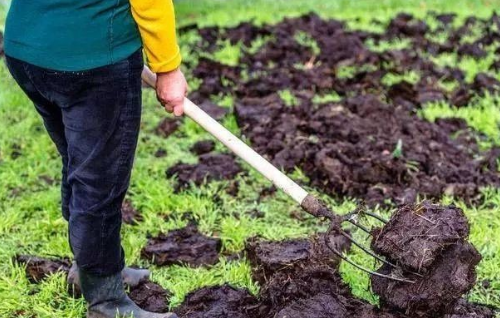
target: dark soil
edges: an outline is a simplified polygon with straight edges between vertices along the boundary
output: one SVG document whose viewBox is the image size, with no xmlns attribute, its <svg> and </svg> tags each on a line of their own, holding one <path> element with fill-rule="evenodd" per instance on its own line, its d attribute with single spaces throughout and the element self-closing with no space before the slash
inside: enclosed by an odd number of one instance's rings
<svg viewBox="0 0 500 318">
<path fill-rule="evenodd" d="M 399 282 L 376 276 L 371 277 L 373 291 L 380 296 L 381 304 L 386 307 L 395 309 L 405 313 L 412 317 L 438 317 L 453 310 L 456 301 L 473 287 L 476 281 L 475 267 L 482 258 L 474 247 L 466 241 L 469 231 L 467 219 L 461 210 L 453 206 L 443 207 L 424 202 L 420 205 L 406 205 L 401 207 L 391 218 L 388 224 L 381 229 L 374 230 L 373 249 L 383 255 L 392 262 L 412 271 L 404 273 L 397 269 L 385 264 L 377 271 L 383 274 L 391 274 L 395 276 L 404 276 L 415 283 Z M 418 276 L 413 272 L 418 272 L 423 275 Z"/>
<path fill-rule="evenodd" d="M 206 153 L 208 153 L 214 150 L 215 148 L 215 142 L 211 140 L 201 140 L 203 141 L 196 142 L 190 149 L 190 151 L 198 155 L 202 155 Z"/>
<path fill-rule="evenodd" d="M 134 208 L 130 200 L 125 200 L 122 205 L 122 210 L 121 208 L 122 215 L 122 219 L 124 223 L 131 225 L 137 224 L 137 222 L 139 222 L 143 220 L 141 213 Z"/>
<path fill-rule="evenodd" d="M 379 254 L 383 255 L 407 269 L 411 271 L 425 272 L 441 253 L 445 249 L 466 239 L 469 234 L 469 224 L 462 210 L 454 206 L 440 206 L 425 202 L 417 205 L 405 205 L 398 209 L 391 218 L 389 223 L 382 228 L 373 231 L 372 249 Z"/>
<path fill-rule="evenodd" d="M 373 291 L 380 296 L 381 304 L 388 307 L 407 313 L 410 317 L 438 317 L 453 309 L 455 302 L 472 288 L 476 281 L 476 275 L 475 268 L 481 259 L 480 255 L 472 245 L 466 242 L 451 246 L 442 252 L 423 277 L 405 273 L 406 278 L 412 279 L 415 283 L 402 283 L 375 276 L 371 278 Z M 388 265 L 384 265 L 378 272 L 385 274 L 396 274 Z"/>
<path fill-rule="evenodd" d="M 322 105 L 315 109 L 308 103 L 289 109 L 275 95 L 264 99 L 254 98 L 243 99 L 236 107 L 237 118 L 258 151 L 268 154 L 274 164 L 291 171 L 295 166 L 301 167 L 311 180 L 311 184 L 331 194 L 363 198 L 368 204 L 383 203 L 389 199 L 397 203 L 412 203 L 418 194 L 431 198 L 440 198 L 444 193 L 461 197 L 470 202 L 478 199 L 480 186 L 500 185 L 500 178 L 495 169 L 490 170 L 477 156 L 488 157 L 489 153 L 480 154 L 473 138 L 464 137 L 452 139 L 447 129 L 416 117 L 412 112 L 400 107 L 395 108 L 382 102 L 372 94 L 346 99 L 343 103 Z M 398 144 L 400 151 L 397 155 Z"/>
<path fill-rule="evenodd" d="M 150 281 L 145 281 L 136 286 L 130 289 L 129 293 L 129 297 L 140 307 L 145 310 L 158 313 L 164 313 L 169 311 L 169 307 L 168 305 L 170 296 L 170 292 L 166 290 L 159 285 Z"/>
<path fill-rule="evenodd" d="M 176 187 L 176 191 L 189 186 L 191 182 L 196 185 L 200 185 L 205 182 L 209 182 L 215 180 L 232 179 L 242 172 L 240 165 L 236 162 L 232 156 L 225 154 L 219 154 L 209 153 L 199 156 L 199 164 L 190 164 L 178 163 L 166 171 L 167 177 L 171 177 L 176 176 L 178 183 Z"/>
<path fill-rule="evenodd" d="M 309 239 L 298 239 L 275 242 L 262 241 L 254 238 L 249 240 L 246 245 L 246 249 L 247 255 L 254 269 L 254 273 L 253 278 L 263 285 L 267 281 L 277 272 L 284 269 L 290 270 L 294 267 L 302 268 L 319 264 L 328 266 L 334 268 L 338 265 L 339 259 L 333 252 L 326 247 L 324 234 L 319 234 Z M 340 236 L 331 239 L 339 240 L 339 250 L 349 250 L 350 244 L 348 240 Z"/>
<path fill-rule="evenodd" d="M 205 101 L 200 104 L 199 103 L 199 107 L 213 118 L 217 120 L 221 120 L 228 113 L 228 109 L 218 106 L 215 104 L 209 101 Z"/>
<path fill-rule="evenodd" d="M 174 118 L 164 118 L 158 125 L 155 131 L 157 135 L 167 138 L 168 137 L 176 131 L 180 127 L 181 123 L 180 119 Z"/>
<path fill-rule="evenodd" d="M 333 297 L 337 299 L 337 295 L 350 294 L 348 287 L 343 284 L 337 272 L 338 257 L 326 247 L 324 240 L 324 233 L 309 239 L 290 240 L 279 242 L 268 242 L 251 239 L 246 246 L 247 255 L 253 267 L 253 278 L 261 284 L 259 315 L 263 317 L 273 317 L 277 315 L 302 315 L 308 317 L 321 317 L 335 308 L 335 304 L 326 305 L 325 312 L 321 311 L 321 306 L 317 306 L 318 297 Z M 338 244 L 345 250 L 349 248 L 349 242 L 342 238 L 335 237 L 330 239 L 342 242 Z"/>
<path fill-rule="evenodd" d="M 445 318 L 491 318 L 495 317 L 495 313 L 493 309 L 488 307 L 476 304 L 470 303 L 461 298 L 456 304 L 452 314 L 445 315 Z"/>
<path fill-rule="evenodd" d="M 184 228 L 171 231 L 166 234 L 161 233 L 157 236 L 149 239 L 147 244 L 143 249 L 141 253 L 142 257 L 151 261 L 155 264 L 161 266 L 165 266 L 175 264 L 187 264 L 191 266 L 213 265 L 219 261 L 219 253 L 221 249 L 221 240 L 217 238 L 213 238 L 205 236 L 199 232 L 195 225 L 191 224 Z"/>
<path fill-rule="evenodd" d="M 474 132 L 466 126 L 459 127 L 458 136 L 453 138 L 447 127 L 420 119 L 415 113 L 428 102 L 443 100 L 460 107 L 466 107 L 476 95 L 500 90 L 500 83 L 490 74 L 480 73 L 470 82 L 466 82 L 464 72 L 457 67 L 438 67 L 427 56 L 455 52 L 461 56 L 483 57 L 483 52 L 498 43 L 499 35 L 492 27 L 499 18 L 493 15 L 490 19 L 469 19 L 461 26 L 455 28 L 449 23 L 451 15 L 437 15 L 438 26 L 434 28 L 408 14 L 399 14 L 387 24 L 385 32 L 380 34 L 348 29 L 342 21 L 324 20 L 313 13 L 301 17 L 286 19 L 275 25 L 254 26 L 247 22 L 231 28 L 209 28 L 198 30 L 202 39 L 197 49 L 216 51 L 218 39 L 240 39 L 243 44 L 242 58 L 236 68 L 203 57 L 194 70 L 195 76 L 202 80 L 201 88 L 191 95 L 198 103 L 210 100 L 213 95 L 226 94 L 236 96 L 235 112 L 239 126 L 258 152 L 266 155 L 272 162 L 290 172 L 299 166 L 309 178 L 312 186 L 320 188 L 330 194 L 360 198 L 369 203 L 414 203 L 418 195 L 435 199 L 447 194 L 462 198 L 471 203 L 480 200 L 480 188 L 484 186 L 500 186 L 500 178 L 495 159 L 492 165 L 485 165 L 481 158 L 493 156 L 479 150 Z M 370 49 L 370 43 L 405 38 L 410 40 L 409 48 L 376 52 Z M 383 80 L 386 74 L 402 74 L 415 70 L 421 77 L 416 83 L 402 82 L 387 85 Z M 296 40 L 295 35 L 299 31 L 307 34 L 317 42 L 319 54 Z M 312 105 L 313 97 L 335 92 L 341 97 L 341 101 Z M 264 34 L 271 37 L 255 54 L 245 47 Z M 276 93 L 288 89 L 297 100 L 297 106 L 287 106 Z M 484 32 L 472 43 L 465 45 L 460 41 L 474 29 Z M 457 90 L 446 91 L 440 82 L 457 82 Z M 433 40 L 438 33 L 445 33 L 447 40 L 441 44 Z M 341 68 L 353 66 L 353 74 L 341 76 Z"/>
<path fill-rule="evenodd" d="M 35 283 L 39 282 L 49 276 L 58 272 L 62 272 L 67 273 L 71 266 L 71 261 L 67 259 L 52 259 L 28 255 L 16 255 L 15 260 L 20 264 L 26 266 L 26 274 L 31 283 Z"/>
<path fill-rule="evenodd" d="M 257 303 L 257 299 L 245 290 L 232 287 L 227 284 L 222 286 L 206 287 L 198 290 L 187 295 L 185 300 L 181 306 L 174 311 L 182 318 L 252 318 L 256 317 L 252 313 Z"/>
</svg>

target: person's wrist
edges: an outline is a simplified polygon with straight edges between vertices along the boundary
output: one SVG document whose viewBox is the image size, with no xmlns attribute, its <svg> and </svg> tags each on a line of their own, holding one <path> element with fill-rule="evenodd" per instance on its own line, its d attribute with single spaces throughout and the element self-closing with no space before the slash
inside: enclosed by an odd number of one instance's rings
<svg viewBox="0 0 500 318">
<path fill-rule="evenodd" d="M 159 77 L 169 76 L 175 74 L 180 71 L 180 67 L 176 68 L 172 70 L 165 72 L 158 72 L 157 75 Z"/>
</svg>

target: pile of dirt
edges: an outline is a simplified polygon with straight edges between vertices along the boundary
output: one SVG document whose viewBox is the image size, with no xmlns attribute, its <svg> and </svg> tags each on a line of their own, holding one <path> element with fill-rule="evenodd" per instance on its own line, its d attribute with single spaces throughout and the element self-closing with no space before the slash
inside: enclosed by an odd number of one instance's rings
<svg viewBox="0 0 500 318">
<path fill-rule="evenodd" d="M 237 44 L 237 37 L 241 37 L 243 49 L 238 66 L 232 67 L 203 57 L 193 72 L 202 82 L 199 89 L 190 96 L 200 103 L 222 93 L 235 96 L 235 112 L 239 126 L 258 152 L 266 155 L 272 162 L 290 172 L 297 166 L 305 172 L 314 187 L 318 187 L 330 194 L 360 198 L 371 204 L 391 202 L 400 204 L 415 202 L 417 195 L 435 199 L 447 194 L 462 198 L 472 203 L 480 199 L 480 188 L 486 186 L 500 186 L 500 178 L 496 161 L 499 157 L 498 151 L 481 152 L 476 141 L 477 134 L 461 123 L 450 131 L 450 124 L 431 123 L 419 118 L 415 113 L 429 102 L 443 100 L 460 107 L 468 105 L 474 96 L 486 91 L 495 92 L 500 89 L 500 83 L 491 74 L 479 73 L 471 82 L 466 82 L 464 70 L 454 66 L 439 67 L 429 57 L 456 52 L 460 55 L 481 58 L 481 50 L 492 49 L 500 36 L 491 26 L 497 24 L 498 16 L 493 16 L 489 19 L 469 19 L 461 26 L 453 27 L 447 14 L 431 17 L 439 22 L 435 28 L 408 14 L 399 14 L 387 24 L 385 33 L 374 33 L 349 29 L 343 21 L 325 20 L 313 13 L 296 18 L 286 19 L 275 25 L 256 26 L 246 23 L 230 28 L 211 28 L 198 30 L 202 41 L 196 45 L 204 50 L 217 50 L 225 38 Z M 379 51 L 372 48 L 382 41 L 391 41 L 408 38 L 408 48 Z M 420 77 L 415 81 L 387 81 L 388 75 L 400 76 L 414 71 Z M 472 33 L 472 29 L 485 31 L 475 42 L 468 46 L 461 41 Z M 340 102 L 312 102 L 313 98 L 333 93 L 339 96 Z M 277 92 L 287 90 L 293 98 L 293 106 L 283 100 Z M 258 50 L 251 49 L 246 45 L 269 35 Z M 442 83 L 456 83 L 456 89 L 447 91 Z M 434 41 L 437 35 L 447 39 L 443 44 Z M 352 69 L 348 75 L 342 74 L 345 68 Z M 299 40 L 305 36 L 311 40 Z"/>
<path fill-rule="evenodd" d="M 175 132 L 179 128 L 181 124 L 181 120 L 180 120 L 176 118 L 164 118 L 158 125 L 155 130 L 155 133 L 160 136 L 166 138 L 168 137 Z"/>
<path fill-rule="evenodd" d="M 324 234 L 319 234 L 309 239 L 288 240 L 279 242 L 268 242 L 255 239 L 249 240 L 246 245 L 246 252 L 253 269 L 253 278 L 261 284 L 259 312 L 259 317 L 284 317 L 300 315 L 311 317 L 322 317 L 337 307 L 333 301 L 318 307 L 318 301 L 325 297 L 337 299 L 340 295 L 346 295 L 350 294 L 348 287 L 343 284 L 337 270 L 339 259 L 333 252 L 326 247 Z M 347 250 L 351 244 L 343 237 L 331 237 L 327 239 L 336 241 L 342 250 Z"/>
<path fill-rule="evenodd" d="M 209 182 L 215 180 L 227 180 L 232 179 L 242 172 L 241 166 L 237 163 L 231 155 L 223 154 L 208 153 L 199 156 L 199 164 L 186 164 L 180 162 L 169 168 L 166 172 L 167 177 L 176 177 L 178 182 L 176 186 L 176 192 L 183 188 L 187 188 L 192 182 L 196 185 L 200 185 L 205 182 Z"/>
<path fill-rule="evenodd" d="M 18 255 L 14 258 L 16 262 L 26 267 L 26 274 L 30 282 L 37 283 L 41 281 L 49 276 L 59 272 L 67 273 L 71 266 L 71 261 L 68 259 L 60 259 L 52 258 L 52 259 L 40 257 L 29 255 Z"/>
<path fill-rule="evenodd" d="M 373 275 L 371 279 L 373 291 L 380 296 L 381 305 L 403 312 L 412 317 L 438 317 L 452 311 L 457 301 L 474 286 L 476 279 L 475 268 L 481 259 L 480 255 L 477 251 L 467 240 L 469 229 L 466 217 L 459 208 L 452 206 L 443 207 L 424 202 L 423 204 L 402 206 L 392 217 L 388 224 L 382 228 L 374 231 L 373 248 L 391 262 L 411 272 L 401 273 L 400 269 L 385 264 L 377 271 L 383 274 L 395 276 L 403 276 L 413 283 L 396 281 Z"/>
<path fill-rule="evenodd" d="M 187 295 L 182 305 L 174 311 L 182 318 L 254 318 L 253 313 L 256 307 L 257 299 L 244 289 L 236 288 L 226 285 L 221 286 L 205 287 Z"/>
<path fill-rule="evenodd" d="M 129 297 L 140 307 L 145 310 L 158 313 L 164 313 L 169 311 L 169 305 L 170 292 L 164 289 L 164 288 L 157 284 L 148 280 L 142 282 L 138 285 L 130 288 L 129 293 Z"/>
<path fill-rule="evenodd" d="M 122 221 L 127 224 L 132 225 L 134 225 L 143 220 L 143 218 L 140 212 L 134 208 L 130 200 L 125 200 L 122 205 L 121 211 L 122 215 Z"/>
<path fill-rule="evenodd" d="M 199 156 L 213 151 L 215 148 L 215 142 L 211 140 L 201 140 L 203 141 L 196 142 L 189 150 Z"/>
<path fill-rule="evenodd" d="M 187 264 L 191 266 L 213 265 L 219 261 L 219 254 L 222 245 L 220 239 L 208 237 L 200 233 L 195 224 L 190 224 L 184 228 L 171 231 L 166 234 L 161 233 L 157 236 L 149 239 L 146 246 L 141 250 L 141 256 L 157 265 L 162 266 L 177 264 Z"/>
</svg>

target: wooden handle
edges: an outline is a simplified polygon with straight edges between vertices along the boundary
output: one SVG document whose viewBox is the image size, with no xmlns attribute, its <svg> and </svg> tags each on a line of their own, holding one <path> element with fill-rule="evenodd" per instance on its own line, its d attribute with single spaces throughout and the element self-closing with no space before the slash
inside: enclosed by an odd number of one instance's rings
<svg viewBox="0 0 500 318">
<path fill-rule="evenodd" d="M 184 113 L 226 146 L 239 157 L 246 162 L 274 184 L 278 188 L 284 191 L 298 203 L 302 205 L 309 193 L 288 177 L 250 147 L 243 142 L 205 112 L 187 98 L 184 101 Z M 142 76 L 144 82 L 154 88 L 156 85 L 156 76 L 149 68 L 145 67 Z"/>
</svg>

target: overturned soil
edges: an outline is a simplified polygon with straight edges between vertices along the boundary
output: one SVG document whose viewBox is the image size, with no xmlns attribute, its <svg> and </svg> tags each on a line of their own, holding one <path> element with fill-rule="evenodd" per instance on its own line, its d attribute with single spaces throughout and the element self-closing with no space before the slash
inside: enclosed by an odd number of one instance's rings
<svg viewBox="0 0 500 318">
<path fill-rule="evenodd" d="M 380 296 L 381 304 L 386 307 L 393 308 L 407 314 L 412 317 L 436 317 L 452 311 L 457 301 L 474 286 L 476 279 L 476 273 L 475 268 L 481 259 L 480 253 L 467 240 L 469 229 L 467 219 L 461 210 L 454 206 L 439 206 L 424 202 L 423 204 L 402 206 L 382 229 L 375 230 L 372 245 L 375 251 L 383 255 L 394 264 L 400 265 L 411 272 L 403 272 L 399 269 L 385 264 L 377 271 L 382 274 L 403 277 L 414 282 L 400 282 L 373 275 L 371 279 L 373 291 Z"/>
<path fill-rule="evenodd" d="M 215 148 L 215 142 L 211 140 L 203 140 L 195 143 L 190 149 L 190 151 L 198 155 L 202 155 L 210 152 L 214 150 Z"/>
<path fill-rule="evenodd" d="M 257 299 L 246 290 L 237 288 L 227 285 L 220 286 L 206 287 L 193 292 L 187 295 L 182 305 L 174 311 L 182 318 L 251 318 L 256 317 L 251 313 L 256 309 Z"/>
<path fill-rule="evenodd" d="M 143 218 L 140 212 L 136 209 L 135 209 L 130 200 L 125 200 L 122 205 L 121 211 L 122 215 L 122 221 L 127 224 L 132 225 L 136 224 L 141 221 L 143 220 Z"/>
<path fill-rule="evenodd" d="M 181 124 L 181 120 L 180 120 L 176 118 L 164 118 L 158 125 L 155 130 L 156 134 L 162 137 L 168 138 L 166 137 L 168 137 L 175 132 L 179 128 Z"/>
<path fill-rule="evenodd" d="M 240 166 L 231 155 L 224 154 L 206 153 L 199 156 L 199 162 L 196 164 L 186 164 L 180 162 L 169 168 L 166 172 L 167 177 L 176 177 L 178 182 L 176 188 L 177 191 L 187 187 L 192 183 L 196 185 L 200 185 L 205 182 L 209 182 L 215 180 L 231 180 L 243 171 Z"/>
<path fill-rule="evenodd" d="M 141 254 L 143 258 L 147 259 L 157 265 L 162 266 L 177 264 L 187 264 L 194 267 L 205 265 L 212 265 L 218 262 L 219 258 L 219 254 L 222 245 L 220 239 L 208 237 L 200 233 L 195 224 L 190 224 L 184 228 L 171 231 L 166 234 L 161 233 L 157 236 L 149 239 L 146 245 L 142 250 Z"/>
<path fill-rule="evenodd" d="M 468 221 L 462 210 L 454 206 L 442 206 L 426 202 L 416 205 L 406 205 L 399 208 L 392 216 L 388 224 L 382 228 L 373 230 L 372 250 L 399 264 L 410 271 L 425 272 L 441 253 L 445 249 L 467 239 L 469 232 L 469 226 Z"/>
<path fill-rule="evenodd" d="M 158 313 L 164 313 L 169 311 L 169 305 L 170 292 L 164 289 L 164 288 L 157 284 L 148 280 L 142 282 L 137 286 L 131 287 L 129 291 L 129 297 L 140 307 L 145 310 Z"/>
<path fill-rule="evenodd" d="M 475 137 L 484 138 L 471 130 L 463 120 L 447 119 L 432 123 L 419 118 L 417 112 L 429 102 L 445 101 L 458 107 L 467 107 L 476 95 L 498 91 L 500 83 L 491 73 L 480 73 L 468 83 L 464 71 L 456 66 L 439 66 L 430 58 L 455 52 L 461 57 L 484 58 L 485 51 L 494 49 L 500 35 L 492 26 L 500 20 L 495 14 L 489 19 L 470 18 L 457 28 L 441 15 L 430 16 L 438 22 L 434 28 L 410 15 L 401 13 L 388 22 L 383 34 L 349 29 L 343 21 L 325 20 L 314 14 L 284 20 L 276 25 L 256 26 L 246 22 L 231 28 L 206 28 L 198 31 L 202 39 L 197 45 L 199 49 L 214 52 L 225 39 L 234 44 L 240 42 L 243 48 L 238 67 L 229 66 L 205 57 L 200 60 L 193 73 L 202 81 L 199 89 L 190 96 L 200 104 L 221 93 L 235 96 L 235 114 L 240 127 L 257 151 L 267 156 L 273 163 L 289 172 L 299 166 L 309 178 L 311 185 L 334 195 L 360 198 L 369 203 L 414 203 L 418 195 L 434 199 L 446 194 L 462 198 L 471 203 L 480 200 L 480 188 L 486 186 L 500 186 L 500 179 L 496 160 L 500 155 L 498 151 L 480 151 Z M 376 49 L 377 44 L 401 39 L 409 41 L 404 49 Z M 410 72 L 418 74 L 416 81 L 388 80 L 391 76 L 402 76 Z M 473 42 L 464 44 L 463 40 L 474 31 L 481 31 Z M 293 98 L 291 105 L 277 93 L 287 90 Z M 254 41 L 264 39 L 259 49 L 249 49 Z M 313 99 L 333 93 L 333 101 Z M 298 39 L 305 36 L 313 39 L 314 45 Z M 433 41 L 438 35 L 446 39 L 442 44 Z M 445 89 L 446 84 L 454 84 L 454 89 Z M 490 65 L 493 71 L 498 63 Z"/>
<path fill-rule="evenodd" d="M 35 283 L 39 282 L 44 279 L 53 274 L 60 272 L 67 273 L 71 266 L 71 261 L 67 259 L 46 258 L 29 255 L 18 255 L 15 257 L 15 261 L 20 264 L 26 266 L 26 274 L 31 283 Z"/>
</svg>

